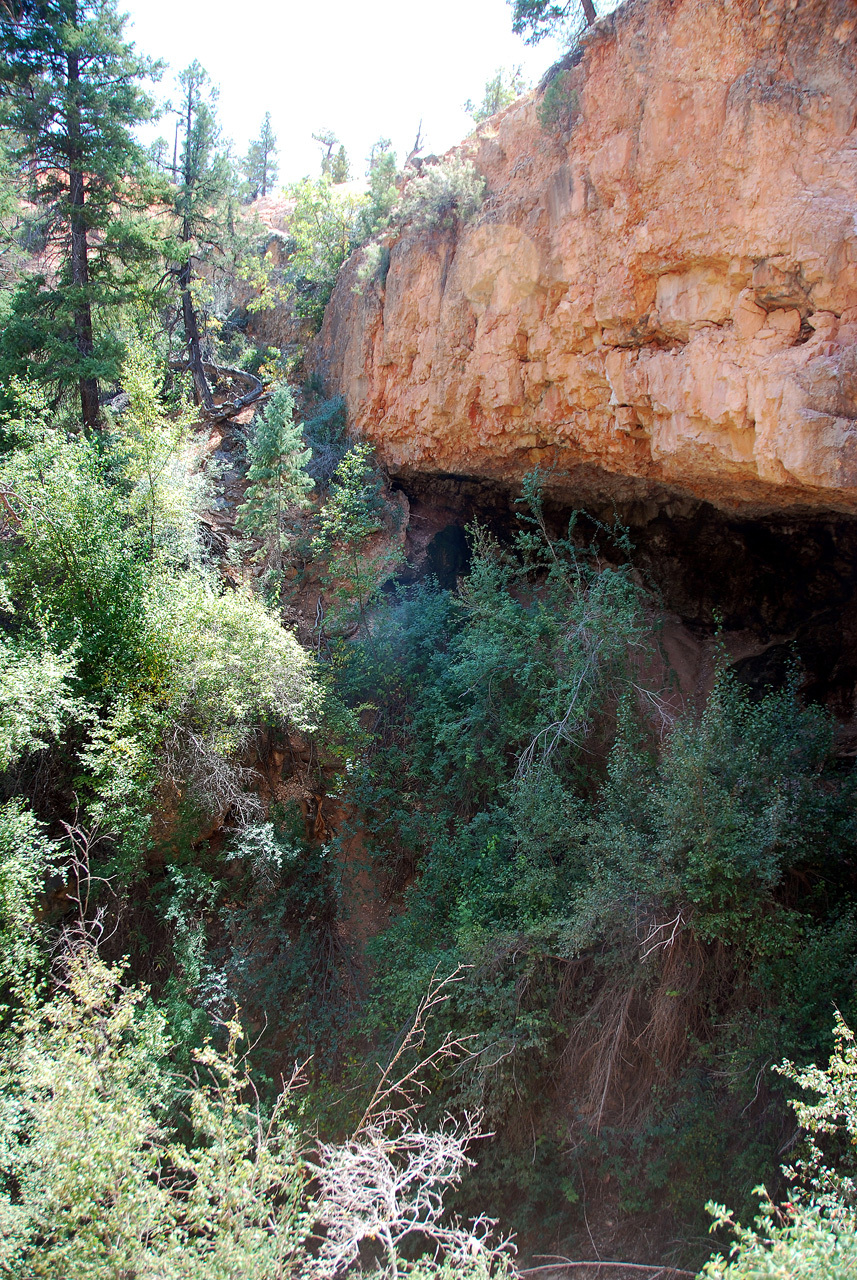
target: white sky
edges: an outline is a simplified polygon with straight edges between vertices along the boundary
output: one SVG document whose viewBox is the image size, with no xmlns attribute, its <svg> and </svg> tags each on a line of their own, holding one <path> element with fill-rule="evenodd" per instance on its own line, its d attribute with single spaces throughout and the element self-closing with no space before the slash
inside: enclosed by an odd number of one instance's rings
<svg viewBox="0 0 857 1280">
<path fill-rule="evenodd" d="M 159 91 L 169 96 L 173 74 L 198 58 L 220 90 L 220 119 L 240 155 L 258 130 L 265 112 L 270 111 L 278 140 L 281 183 L 319 172 L 320 153 L 310 134 L 324 127 L 333 129 L 349 151 L 353 178 L 362 176 L 371 144 L 381 135 L 391 137 L 401 163 L 410 149 L 422 117 L 425 153 L 441 153 L 465 137 L 472 123 L 461 107 L 467 98 L 480 102 L 485 83 L 500 66 L 522 65 L 528 79 L 535 82 L 564 49 L 548 39 L 532 49 L 511 33 L 511 11 L 505 0 L 437 0 L 417 5 L 404 0 L 238 0 L 124 0 L 119 8 L 131 14 L 127 34 L 144 53 L 169 60 L 170 66 Z M 173 120 L 165 118 L 151 135 L 172 138 Z"/>
</svg>

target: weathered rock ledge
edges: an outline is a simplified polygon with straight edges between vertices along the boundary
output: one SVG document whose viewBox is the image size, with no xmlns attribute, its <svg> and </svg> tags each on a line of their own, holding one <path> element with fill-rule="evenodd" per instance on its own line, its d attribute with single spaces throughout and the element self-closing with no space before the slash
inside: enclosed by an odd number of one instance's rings
<svg viewBox="0 0 857 1280">
<path fill-rule="evenodd" d="M 597 495 L 629 499 L 678 491 L 745 514 L 794 507 L 857 512 L 857 13 L 851 0 L 630 0 L 587 34 L 582 56 L 568 76 L 577 114 L 567 138 L 543 131 L 531 96 L 496 116 L 463 145 L 487 180 L 487 198 L 477 221 L 457 229 L 401 236 L 393 246 L 386 280 L 354 292 L 356 261 L 342 272 L 312 358 L 330 390 L 344 393 L 358 432 L 372 440 L 394 475 L 458 475 L 512 482 L 536 464 L 553 469 L 550 487 L 573 502 Z"/>
</svg>

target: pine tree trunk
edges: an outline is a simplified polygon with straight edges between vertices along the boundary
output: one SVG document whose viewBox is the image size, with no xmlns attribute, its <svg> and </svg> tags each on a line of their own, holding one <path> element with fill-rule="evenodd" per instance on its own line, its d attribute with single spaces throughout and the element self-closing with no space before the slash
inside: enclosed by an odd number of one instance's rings
<svg viewBox="0 0 857 1280">
<path fill-rule="evenodd" d="M 593 0 L 581 0 L 584 14 L 587 26 L 593 24 L 597 19 L 597 12 Z"/>
<path fill-rule="evenodd" d="M 198 323 L 191 290 L 191 266 L 189 258 L 181 267 L 179 275 L 183 322 L 190 370 L 193 378 L 195 401 L 207 410 L 213 409 L 215 403 L 204 371 L 201 353 L 201 342 Z M 192 122 L 192 93 L 189 89 L 187 103 L 187 122 L 185 172 L 185 198 L 188 202 L 182 226 L 182 242 L 189 245 L 191 238 L 191 224 L 188 210 L 195 176 L 192 169 L 191 148 Z"/>
<path fill-rule="evenodd" d="M 198 324 L 191 291 L 191 274 L 190 263 L 182 265 L 179 277 L 182 306 L 182 313 L 188 356 L 188 363 L 193 380 L 196 403 L 203 405 L 206 410 L 214 409 L 213 397 L 204 371 L 201 353 L 201 342 Z"/>
<path fill-rule="evenodd" d="M 85 209 L 85 193 L 81 151 L 79 93 L 80 73 L 77 53 L 70 53 L 67 57 L 69 100 L 68 116 L 70 224 L 71 249 L 70 258 L 72 282 L 77 294 L 74 307 L 75 344 L 82 363 L 91 360 L 94 354 L 93 329 L 89 291 L 88 249 Z M 78 380 L 83 425 L 91 430 L 97 428 L 100 422 L 98 381 L 93 375 L 82 373 Z"/>
</svg>

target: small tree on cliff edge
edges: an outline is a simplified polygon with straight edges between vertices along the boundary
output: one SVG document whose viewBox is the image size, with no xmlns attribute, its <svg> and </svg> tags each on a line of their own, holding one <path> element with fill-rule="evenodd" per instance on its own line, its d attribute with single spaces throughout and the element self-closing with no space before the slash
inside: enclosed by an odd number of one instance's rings
<svg viewBox="0 0 857 1280">
<path fill-rule="evenodd" d="M 270 113 L 266 112 L 258 138 L 251 142 L 243 164 L 250 191 L 250 197 L 253 201 L 260 195 L 264 198 L 278 179 L 277 148 L 277 139 L 272 126 Z"/>
<path fill-rule="evenodd" d="M 511 104 L 527 90 L 527 84 L 522 72 L 522 68 L 518 66 L 511 69 L 499 68 L 493 77 L 486 82 L 482 102 L 478 105 L 469 99 L 464 105 L 464 109 L 473 119 L 476 126 Z"/>
<path fill-rule="evenodd" d="M 595 22 L 598 16 L 594 0 L 567 0 L 563 3 L 556 3 L 551 0 L 508 0 L 513 10 L 513 31 L 524 37 L 526 43 L 535 44 L 545 37 L 563 29 L 572 30 L 574 34 Z"/>
<path fill-rule="evenodd" d="M 115 0 L 20 0 L 14 5 L 0 5 L 0 89 L 3 121 L 15 141 L 14 154 L 29 187 L 26 193 L 47 225 L 49 245 L 61 268 L 50 282 L 43 276 L 28 277 L 15 293 L 4 339 L 4 373 L 14 373 L 16 360 L 29 375 L 58 386 L 78 385 L 83 423 L 91 429 L 99 422 L 99 380 L 117 377 L 122 348 L 93 323 L 93 313 L 126 302 L 139 284 L 143 262 L 154 255 L 154 246 L 141 223 L 127 218 L 129 211 L 142 212 L 146 205 L 146 177 L 151 171 L 145 152 L 132 135 L 136 126 L 152 116 L 152 104 L 141 83 L 159 73 L 160 66 L 141 56 L 122 38 L 126 18 L 118 16 Z"/>
</svg>

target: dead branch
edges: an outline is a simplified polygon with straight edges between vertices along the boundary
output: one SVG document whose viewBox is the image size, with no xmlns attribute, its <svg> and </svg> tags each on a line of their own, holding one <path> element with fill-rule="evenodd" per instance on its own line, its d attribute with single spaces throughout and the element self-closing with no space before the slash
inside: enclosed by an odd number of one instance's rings
<svg viewBox="0 0 857 1280">
<path fill-rule="evenodd" d="M 644 1271 L 648 1273 L 648 1280 L 673 1280 L 680 1277 L 688 1277 L 692 1280 L 696 1273 L 662 1264 L 644 1264 L 610 1261 L 569 1261 L 564 1259 L 555 1263 L 522 1270 L 520 1276 L 537 1275 L 544 1272 L 552 1272 L 559 1279 L 558 1273 L 562 1272 L 588 1269 L 594 1271 L 596 1276 L 601 1269 L 615 1270 Z"/>
<path fill-rule="evenodd" d="M 319 1210 L 327 1231 L 318 1256 L 324 1277 L 340 1275 L 359 1258 L 361 1242 L 369 1240 L 382 1244 L 386 1263 L 379 1274 L 390 1277 L 397 1276 L 401 1244 L 410 1236 L 429 1243 L 451 1263 L 482 1257 L 487 1263 L 508 1258 L 513 1246 L 508 1238 L 493 1246 L 489 1239 L 497 1223 L 483 1214 L 464 1227 L 456 1222 L 444 1223 L 444 1192 L 461 1181 L 463 1170 L 474 1162 L 465 1154 L 470 1143 L 480 1136 L 479 1117 L 466 1114 L 460 1123 L 447 1117 L 439 1130 L 431 1132 L 406 1126 L 395 1136 L 375 1125 L 366 1126 L 357 1137 L 342 1145 L 320 1144 L 318 1163 L 310 1165 L 320 1184 Z"/>
<path fill-rule="evenodd" d="M 208 421 L 217 422 L 224 421 L 234 416 L 244 408 L 257 401 L 263 396 L 264 388 L 260 379 L 247 371 L 225 366 L 221 366 L 208 362 L 203 362 L 202 367 L 205 374 L 214 384 L 224 379 L 228 379 L 248 388 L 244 395 L 235 400 L 203 410 L 203 415 Z M 186 373 L 189 369 L 187 361 L 177 358 L 172 358 L 169 363 L 171 369 Z"/>
<path fill-rule="evenodd" d="M 66 896 L 76 909 L 76 921 L 64 928 L 60 938 L 62 949 L 76 951 L 83 945 L 97 951 L 101 943 L 110 939 L 118 927 L 118 922 L 109 933 L 105 934 L 106 907 L 100 906 L 91 913 L 90 902 L 93 886 L 97 884 L 104 885 L 115 898 L 110 877 L 94 876 L 91 869 L 91 856 L 94 849 L 103 842 L 113 838 L 111 834 L 100 832 L 98 821 L 88 830 L 79 823 L 77 806 L 74 821 L 70 823 L 62 821 L 69 847 L 69 883 L 66 889 Z"/>
<path fill-rule="evenodd" d="M 417 1099 L 429 1091 L 423 1076 L 426 1071 L 446 1060 L 458 1057 L 467 1052 L 466 1042 L 473 1037 L 456 1037 L 449 1031 L 439 1046 L 393 1081 L 394 1070 L 405 1054 L 412 1050 L 421 1051 L 425 1043 L 428 1019 L 435 1010 L 447 1002 L 452 994 L 449 987 L 463 980 L 464 971 L 472 966 L 458 965 L 454 972 L 441 980 L 437 979 L 435 970 L 426 993 L 420 1002 L 411 1025 L 387 1066 L 383 1069 L 374 1093 L 354 1132 L 355 1140 L 366 1129 L 382 1127 L 392 1119 L 413 1114 L 417 1107 Z"/>
<path fill-rule="evenodd" d="M 403 167 L 406 168 L 414 164 L 414 162 L 424 146 L 424 140 L 422 134 L 422 120 L 420 120 L 414 144 L 407 158 Z"/>
</svg>

